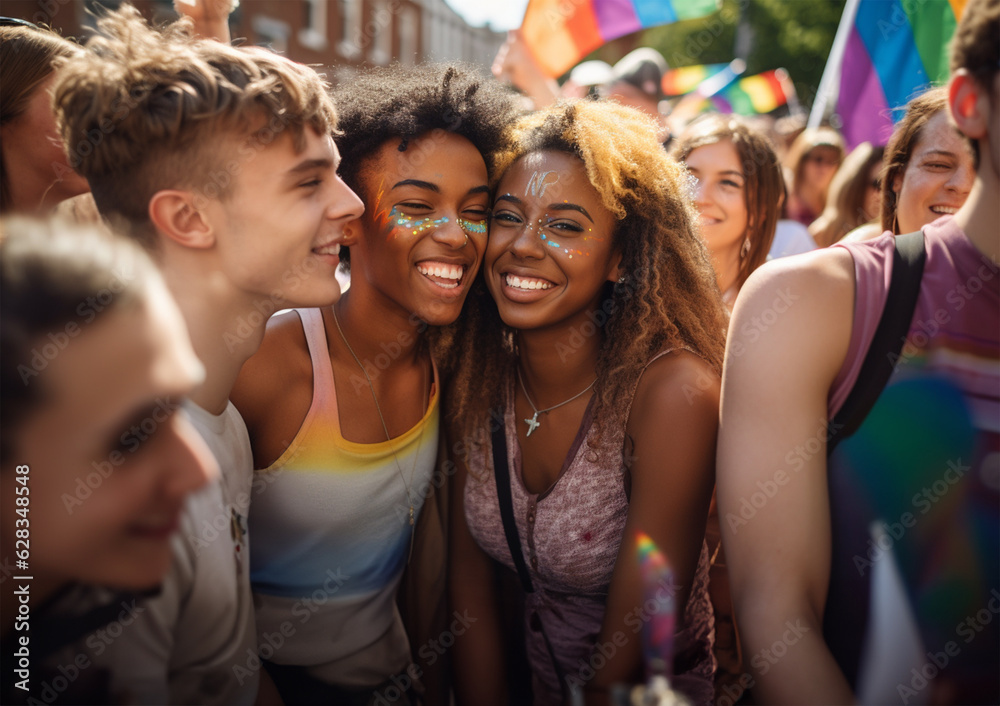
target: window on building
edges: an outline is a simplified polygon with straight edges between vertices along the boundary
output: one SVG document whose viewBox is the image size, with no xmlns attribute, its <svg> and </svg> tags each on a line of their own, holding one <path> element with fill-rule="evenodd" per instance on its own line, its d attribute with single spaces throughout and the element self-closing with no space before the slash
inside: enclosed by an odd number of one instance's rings
<svg viewBox="0 0 1000 706">
<path fill-rule="evenodd" d="M 376 64 L 388 64 L 392 57 L 393 23 L 394 16 L 385 0 L 378 0 L 372 4 L 372 15 L 366 28 L 372 29 L 372 49 L 370 55 L 371 61 Z"/>
<path fill-rule="evenodd" d="M 418 10 L 412 6 L 407 6 L 400 9 L 398 26 L 399 38 L 399 60 L 405 65 L 412 65 L 419 62 L 418 49 L 418 38 L 420 33 L 419 16 Z"/>
<path fill-rule="evenodd" d="M 298 39 L 303 46 L 318 51 L 326 49 L 327 43 L 328 0 L 303 0 L 305 18 L 304 27 L 299 31 Z"/>
<path fill-rule="evenodd" d="M 362 49 L 361 42 L 362 0 L 334 0 L 337 4 L 339 35 L 338 48 L 340 53 L 347 58 L 355 58 L 360 56 Z"/>
<path fill-rule="evenodd" d="M 288 23 L 263 15 L 254 15 L 252 21 L 252 27 L 257 37 L 257 44 L 268 47 L 279 53 L 287 52 L 290 29 Z"/>
</svg>

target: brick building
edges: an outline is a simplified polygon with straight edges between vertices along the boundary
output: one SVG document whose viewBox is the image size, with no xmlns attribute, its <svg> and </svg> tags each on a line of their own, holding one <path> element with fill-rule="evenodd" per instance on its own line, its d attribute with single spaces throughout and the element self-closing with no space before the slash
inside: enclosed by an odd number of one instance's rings
<svg viewBox="0 0 1000 706">
<path fill-rule="evenodd" d="M 244 38 L 250 43 L 266 45 L 296 61 L 325 66 L 330 81 L 335 83 L 348 78 L 362 66 L 387 64 L 396 61 L 407 64 L 429 61 L 465 61 L 488 68 L 505 35 L 485 27 L 472 27 L 442 0 L 243 0 L 229 19 L 233 38 Z M 97 5 L 115 7 L 121 0 L 0 0 L 0 14 L 50 24 L 65 36 L 78 37 L 86 35 L 82 28 L 94 25 L 89 11 Z M 172 0 L 131 0 L 145 16 L 158 20 L 175 18 Z"/>
</svg>

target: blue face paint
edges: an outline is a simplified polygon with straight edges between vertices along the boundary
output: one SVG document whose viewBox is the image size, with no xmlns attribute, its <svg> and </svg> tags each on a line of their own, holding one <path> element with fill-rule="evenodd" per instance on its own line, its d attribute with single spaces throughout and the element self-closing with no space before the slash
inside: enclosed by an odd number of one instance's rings
<svg viewBox="0 0 1000 706">
<path fill-rule="evenodd" d="M 487 234 L 487 223 L 485 219 L 480 221 L 474 221 L 458 217 L 457 222 L 461 228 L 468 233 L 477 234 Z"/>
</svg>

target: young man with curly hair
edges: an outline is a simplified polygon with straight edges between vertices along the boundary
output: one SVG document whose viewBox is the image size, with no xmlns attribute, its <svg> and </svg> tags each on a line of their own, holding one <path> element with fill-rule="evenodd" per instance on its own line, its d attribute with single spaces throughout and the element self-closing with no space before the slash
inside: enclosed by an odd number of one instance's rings
<svg viewBox="0 0 1000 706">
<path fill-rule="evenodd" d="M 268 657 L 268 668 L 286 702 L 364 704 L 379 698 L 394 701 L 423 681 L 428 703 L 448 703 L 440 669 L 447 663 L 439 641 L 454 622 L 443 610 L 445 476 L 434 471 L 439 452 L 439 401 L 443 384 L 434 360 L 447 352 L 450 337 L 440 331 L 458 319 L 484 253 L 489 212 L 489 168 L 514 114 L 511 99 L 500 85 L 458 67 L 422 66 L 368 71 L 342 86 L 335 95 L 342 133 L 335 139 L 345 159 L 341 174 L 366 204 L 365 216 L 347 225 L 343 242 L 349 249 L 351 287 L 333 307 L 294 310 L 272 321 L 260 350 L 243 368 L 233 398 L 247 422 L 259 481 L 270 489 L 253 500 L 251 565 L 260 640 L 290 626 Z"/>
<path fill-rule="evenodd" d="M 977 177 L 968 198 L 955 215 L 924 226 L 917 235 L 892 235 L 769 263 L 750 277 L 732 315 L 723 382 L 718 498 L 737 614 L 757 701 L 782 703 L 998 703 L 1000 585 L 997 466 L 1000 443 L 1000 215 L 997 196 L 1000 185 L 1000 0 L 969 0 L 954 37 L 948 98 L 952 121 L 978 146 Z M 878 397 L 868 405 L 853 405 L 872 385 L 854 386 L 869 370 L 882 371 Z M 891 308 L 901 273 L 911 272 L 911 299 Z M 849 418 L 839 412 L 866 407 L 871 411 Z M 782 293 L 791 303 L 779 310 Z"/>
<path fill-rule="evenodd" d="M 252 704 L 258 688 L 257 646 L 249 581 L 249 544 L 246 524 L 252 484 L 252 453 L 244 422 L 228 397 L 243 363 L 259 347 L 269 315 L 282 307 L 327 305 L 339 298 L 340 290 L 334 275 L 346 223 L 361 216 L 362 204 L 336 174 L 340 160 L 333 138 L 337 117 L 323 81 L 314 71 L 259 48 L 235 48 L 218 42 L 192 39 L 187 20 L 155 31 L 129 5 L 98 20 L 99 33 L 88 42 L 85 53 L 61 69 L 53 92 L 61 133 L 73 166 L 88 179 L 98 209 L 109 223 L 143 244 L 154 256 L 185 317 L 195 350 L 206 367 L 206 380 L 192 395 L 185 409 L 221 464 L 222 479 L 189 501 L 175 547 L 175 564 L 158 597 L 143 604 L 143 614 L 110 644 L 88 643 L 94 658 L 113 665 L 119 688 L 143 702 Z"/>
</svg>

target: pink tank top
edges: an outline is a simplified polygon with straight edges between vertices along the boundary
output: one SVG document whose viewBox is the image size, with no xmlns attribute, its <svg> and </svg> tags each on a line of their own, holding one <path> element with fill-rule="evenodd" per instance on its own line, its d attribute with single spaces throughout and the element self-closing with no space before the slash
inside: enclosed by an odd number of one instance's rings
<svg viewBox="0 0 1000 706">
<path fill-rule="evenodd" d="M 614 463 L 601 463 L 586 441 L 592 427 L 592 399 L 557 481 L 540 495 L 529 492 L 523 481 L 521 452 L 515 429 L 513 380 L 509 382 L 504 420 L 514 514 L 527 565 L 535 591 L 525 597 L 525 631 L 536 705 L 561 702 L 561 685 L 544 639 L 548 637 L 564 677 L 587 681 L 590 656 L 601 628 L 612 574 L 625 527 L 628 509 L 621 452 L 624 429 L 605 440 L 605 458 L 618 460 Z M 671 682 L 700 704 L 712 701 L 715 664 L 713 652 L 714 618 L 708 594 L 708 552 L 704 542 L 694 581 L 676 640 L 677 664 L 689 665 L 686 671 L 677 674 Z M 493 558 L 514 571 L 514 565 L 503 529 L 492 462 L 489 443 L 485 453 L 470 458 L 470 474 L 464 494 L 465 515 L 470 532 L 481 548 Z"/>
</svg>

